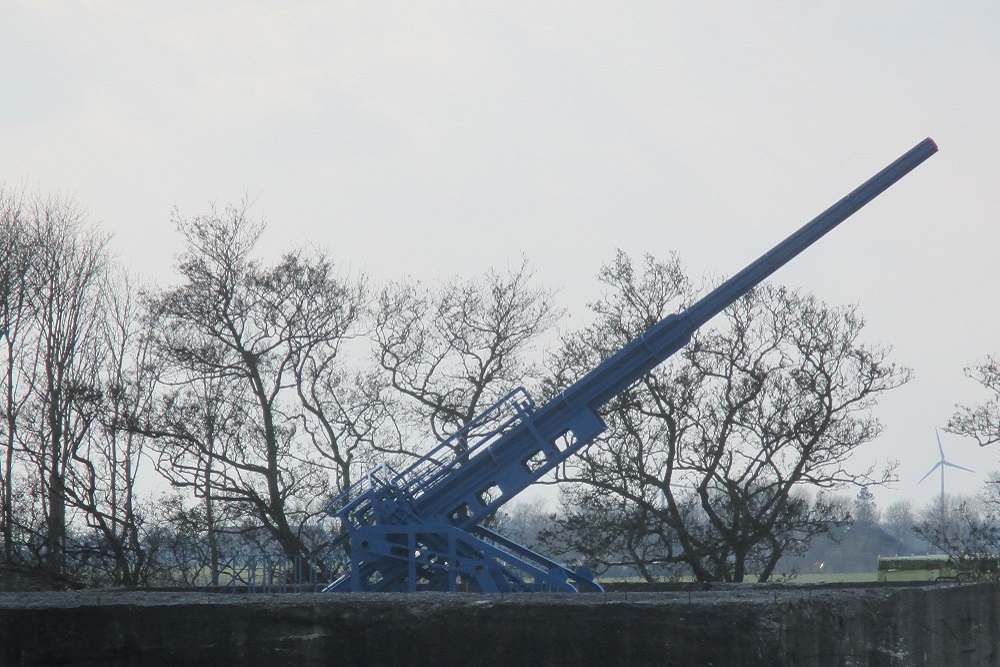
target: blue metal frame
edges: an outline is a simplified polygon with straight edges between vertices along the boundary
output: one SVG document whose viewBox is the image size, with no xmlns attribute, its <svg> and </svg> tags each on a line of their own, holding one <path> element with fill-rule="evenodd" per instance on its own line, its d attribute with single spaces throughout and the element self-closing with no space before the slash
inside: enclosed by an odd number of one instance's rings
<svg viewBox="0 0 1000 667">
<path fill-rule="evenodd" d="M 607 427 L 598 412 L 602 406 L 685 345 L 696 330 L 936 152 L 937 145 L 929 137 L 687 309 L 658 322 L 552 400 L 537 408 L 524 388 L 515 389 L 460 431 L 400 473 L 385 465 L 329 502 L 327 512 L 338 520 L 340 532 L 334 545 L 349 542 L 350 572 L 325 588 L 331 591 L 363 591 L 470 590 L 486 592 L 602 590 L 588 572 L 571 570 L 499 535 L 480 525 L 490 514 L 588 444 Z"/>
</svg>

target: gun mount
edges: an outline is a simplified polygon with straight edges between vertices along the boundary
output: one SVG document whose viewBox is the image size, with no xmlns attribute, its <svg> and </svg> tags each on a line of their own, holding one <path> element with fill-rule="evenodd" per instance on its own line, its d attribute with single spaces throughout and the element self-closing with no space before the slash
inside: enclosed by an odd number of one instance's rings
<svg viewBox="0 0 1000 667">
<path fill-rule="evenodd" d="M 602 590 L 587 571 L 572 570 L 502 536 L 482 525 L 486 517 L 595 439 L 607 427 L 598 412 L 602 406 L 684 346 L 699 327 L 715 316 L 935 153 L 938 146 L 928 137 L 686 310 L 661 320 L 544 405 L 538 406 L 522 387 L 514 390 L 450 438 L 401 472 L 384 465 L 330 501 L 326 512 L 339 521 L 340 535 L 333 540 L 335 547 L 349 542 L 350 571 L 325 589 L 329 591 L 360 591 L 471 590 L 485 592 Z"/>
</svg>

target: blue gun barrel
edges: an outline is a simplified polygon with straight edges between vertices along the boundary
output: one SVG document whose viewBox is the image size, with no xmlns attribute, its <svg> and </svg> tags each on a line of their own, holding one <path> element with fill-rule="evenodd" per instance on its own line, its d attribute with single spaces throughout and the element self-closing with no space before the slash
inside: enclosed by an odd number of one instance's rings
<svg viewBox="0 0 1000 667">
<path fill-rule="evenodd" d="M 446 513 L 464 527 L 473 525 L 591 441 L 607 427 L 597 413 L 601 407 L 685 345 L 695 330 L 719 313 L 935 153 L 938 147 L 932 139 L 927 138 L 684 311 L 667 317 L 650 328 L 528 417 L 522 427 L 490 447 L 491 456 L 477 456 L 451 471 L 448 481 L 418 500 L 417 507 L 429 513 Z M 523 462 L 539 453 L 545 456 L 545 462 L 523 475 Z M 569 443 L 557 452 L 552 441 L 563 437 L 568 431 L 572 433 Z M 475 502 L 489 488 L 490 503 Z M 461 509 L 456 502 L 458 498 L 464 499 Z"/>
</svg>

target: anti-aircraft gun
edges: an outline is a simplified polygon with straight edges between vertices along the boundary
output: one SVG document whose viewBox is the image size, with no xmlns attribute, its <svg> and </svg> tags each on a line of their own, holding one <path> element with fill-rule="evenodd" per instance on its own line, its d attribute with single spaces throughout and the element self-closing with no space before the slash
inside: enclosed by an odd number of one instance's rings
<svg viewBox="0 0 1000 667">
<path fill-rule="evenodd" d="M 349 572 L 324 589 L 330 591 L 412 591 L 419 590 L 501 592 L 532 591 L 601 591 L 600 586 L 587 571 L 572 570 L 485 527 L 483 521 L 505 503 L 593 441 L 607 427 L 599 413 L 602 406 L 684 346 L 698 328 L 938 151 L 933 139 L 927 138 L 686 310 L 666 317 L 544 405 L 538 406 L 523 388 L 516 389 L 402 472 L 383 465 L 330 501 L 326 510 L 340 525 L 333 546 L 345 546 L 350 556 Z"/>
</svg>

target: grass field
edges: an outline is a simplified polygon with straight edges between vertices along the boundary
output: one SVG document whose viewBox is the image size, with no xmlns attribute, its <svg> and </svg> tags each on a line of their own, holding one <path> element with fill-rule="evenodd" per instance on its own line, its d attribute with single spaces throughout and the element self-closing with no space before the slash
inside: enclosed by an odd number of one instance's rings
<svg viewBox="0 0 1000 667">
<path fill-rule="evenodd" d="M 812 585 L 816 584 L 861 583 L 876 582 L 878 578 L 876 572 L 861 572 L 859 573 L 816 573 L 798 574 L 792 577 L 773 576 L 769 583 L 794 584 Z M 632 584 L 640 584 L 645 581 L 640 577 L 632 577 L 630 578 L 610 578 L 601 580 L 601 584 L 627 583 Z M 680 582 L 695 582 L 693 578 L 686 577 L 678 580 Z M 756 583 L 756 579 L 749 576 L 746 583 Z"/>
<path fill-rule="evenodd" d="M 860 583 L 873 582 L 877 581 L 877 572 L 863 572 L 861 573 L 817 573 L 799 574 L 792 578 L 784 580 L 784 583 L 797 584 L 845 583 Z"/>
</svg>

